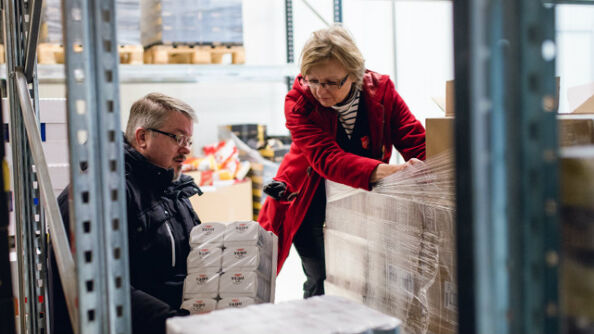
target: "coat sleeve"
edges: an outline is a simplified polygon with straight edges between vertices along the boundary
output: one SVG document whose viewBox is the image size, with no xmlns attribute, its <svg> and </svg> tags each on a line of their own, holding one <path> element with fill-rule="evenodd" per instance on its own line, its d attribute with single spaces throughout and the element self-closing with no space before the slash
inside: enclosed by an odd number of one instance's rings
<svg viewBox="0 0 594 334">
<path fill-rule="evenodd" d="M 299 148 L 313 169 L 324 178 L 357 188 L 370 189 L 370 177 L 375 168 L 381 163 L 380 161 L 359 156 L 345 151 L 341 149 L 335 139 L 326 131 L 319 126 L 312 120 L 311 115 L 312 111 L 299 108 L 294 97 L 288 94 L 285 103 L 286 126 L 290 132 L 293 141 Z"/>
<path fill-rule="evenodd" d="M 390 120 L 392 132 L 391 134 L 394 147 L 401 153 L 405 160 L 417 158 L 425 161 L 425 130 L 423 126 L 410 111 L 407 105 L 400 95 L 396 91 L 393 82 L 389 79 L 386 89 L 386 95 L 391 96 L 393 101 L 393 107 Z"/>
</svg>

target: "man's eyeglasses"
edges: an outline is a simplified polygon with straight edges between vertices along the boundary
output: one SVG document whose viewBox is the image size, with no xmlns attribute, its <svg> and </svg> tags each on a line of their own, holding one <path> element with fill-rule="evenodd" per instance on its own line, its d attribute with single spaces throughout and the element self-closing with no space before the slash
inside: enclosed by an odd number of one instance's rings
<svg viewBox="0 0 594 334">
<path fill-rule="evenodd" d="M 320 87 L 330 90 L 336 91 L 343 87 L 349 75 L 348 72 L 347 74 L 343 79 L 338 82 L 334 82 L 330 81 L 326 82 L 320 82 L 317 80 L 308 80 L 304 78 L 301 78 L 300 82 L 302 86 L 307 86 L 313 89 L 316 89 Z"/>
<path fill-rule="evenodd" d="M 192 138 L 184 135 L 177 135 L 159 130 L 152 128 L 147 128 L 147 130 L 156 132 L 167 136 L 173 139 L 177 142 L 177 144 L 184 147 L 188 147 L 192 145 Z"/>
</svg>

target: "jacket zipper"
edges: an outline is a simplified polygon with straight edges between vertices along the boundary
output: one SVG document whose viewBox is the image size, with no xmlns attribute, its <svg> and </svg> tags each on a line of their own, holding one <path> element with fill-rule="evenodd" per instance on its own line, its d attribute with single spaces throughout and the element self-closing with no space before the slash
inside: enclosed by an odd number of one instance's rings
<svg viewBox="0 0 594 334">
<path fill-rule="evenodd" d="M 175 242 L 170 225 L 168 224 L 170 223 L 165 222 L 165 225 L 168 232 L 169 236 L 171 240 L 172 261 L 172 267 L 175 267 L 175 262 L 176 258 L 175 253 Z"/>
</svg>

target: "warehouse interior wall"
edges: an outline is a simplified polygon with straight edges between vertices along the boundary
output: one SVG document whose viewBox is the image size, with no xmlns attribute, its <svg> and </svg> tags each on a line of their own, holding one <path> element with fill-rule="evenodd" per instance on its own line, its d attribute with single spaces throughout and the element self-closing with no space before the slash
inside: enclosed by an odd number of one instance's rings
<svg viewBox="0 0 594 334">
<path fill-rule="evenodd" d="M 433 97 L 445 97 L 445 81 L 453 79 L 453 31 L 452 2 L 437 0 L 431 1 L 343 0 L 343 23 L 352 33 L 364 55 L 368 68 L 378 72 L 388 74 L 394 79 L 398 90 L 414 113 L 423 123 L 426 117 L 440 117 L 444 114 L 433 101 Z M 195 129 L 195 152 L 199 154 L 200 146 L 217 141 L 217 125 L 233 123 L 262 123 L 267 125 L 269 134 L 278 135 L 288 134 L 284 124 L 284 99 L 287 89 L 283 76 L 274 81 L 238 80 L 226 79 L 214 81 L 208 79 L 202 82 L 188 83 L 122 83 L 120 87 L 122 126 L 126 123 L 129 108 L 136 99 L 151 91 L 160 91 L 187 101 L 198 111 L 199 123 Z M 592 6 L 566 5 L 557 7 L 557 75 L 561 77 L 560 102 L 560 112 L 570 112 L 566 92 L 568 88 L 594 82 L 594 26 Z M 286 64 L 284 1 L 276 0 L 247 1 L 243 1 L 244 39 L 246 54 L 246 65 L 271 66 Z M 295 58 L 297 62 L 303 45 L 313 31 L 325 27 L 326 23 L 316 16 L 302 0 L 293 0 Z M 63 83 L 42 83 L 40 87 L 40 97 L 63 97 L 65 93 Z M 332 22 L 332 1 L 313 1 L 309 2 L 326 22 Z M 394 56 L 394 41 L 397 41 L 396 52 Z M 392 25 L 397 29 L 393 37 Z M 299 71 L 296 64 L 295 75 Z"/>
<path fill-rule="evenodd" d="M 399 91 L 415 115 L 423 121 L 427 117 L 444 115 L 430 98 L 434 96 L 445 97 L 445 81 L 453 78 L 452 24 L 451 3 L 446 1 L 395 1 L 395 15 L 392 15 L 393 1 L 377 0 L 343 0 L 343 19 L 345 27 L 351 31 L 365 58 L 369 69 L 395 77 L 394 64 L 394 50 L 392 26 L 395 17 L 397 36 L 397 56 L 398 72 L 395 82 Z M 278 135 L 288 134 L 284 124 L 284 99 L 287 89 L 284 77 L 279 77 L 277 81 L 236 80 L 228 79 L 189 83 L 120 83 L 122 127 L 126 124 L 129 108 L 135 100 L 152 91 L 159 91 L 179 98 L 187 102 L 197 110 L 199 121 L 194 130 L 194 153 L 200 153 L 200 147 L 217 140 L 217 127 L 222 124 L 239 123 L 262 123 L 267 125 L 269 134 Z M 284 1 L 276 0 L 251 1 L 247 0 L 243 2 L 244 42 L 246 53 L 246 65 L 271 66 L 286 64 L 286 53 Z M 300 0 L 293 0 L 295 60 L 298 61 L 301 48 L 312 32 L 327 26 Z M 46 83 L 40 81 L 40 97 L 65 97 L 65 88 L 63 83 Z M 332 22 L 332 1 L 309 1 L 326 22 Z M 299 70 L 295 65 L 295 76 Z M 145 65 L 147 72 L 151 68 Z"/>
<path fill-rule="evenodd" d="M 556 66 L 557 66 L 557 76 L 560 77 L 560 90 L 559 113 L 568 113 L 572 111 L 572 107 L 568 99 L 567 90 L 573 87 L 594 83 L 594 6 L 580 5 L 566 5 L 564 6 L 557 6 L 556 12 L 557 45 L 558 54 Z"/>
</svg>

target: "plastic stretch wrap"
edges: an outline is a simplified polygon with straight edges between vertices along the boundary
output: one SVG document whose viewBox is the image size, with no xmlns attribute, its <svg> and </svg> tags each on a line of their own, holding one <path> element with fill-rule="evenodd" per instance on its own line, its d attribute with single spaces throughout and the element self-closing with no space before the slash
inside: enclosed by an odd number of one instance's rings
<svg viewBox="0 0 594 334">
<path fill-rule="evenodd" d="M 207 223 L 201 224 L 193 228 L 190 234 L 190 245 L 193 249 L 204 245 L 206 244 L 208 248 L 214 246 L 223 247 L 223 236 L 225 233 L 226 227 L 226 223 L 218 223 L 215 222 L 211 223 Z"/>
<path fill-rule="evenodd" d="M 325 236 L 327 277 L 327 293 L 343 295 L 401 319 L 406 333 L 456 333 L 457 327 L 455 247 L 455 203 L 453 170 L 450 154 L 444 154 L 426 162 L 420 166 L 416 165 L 386 178 L 370 192 L 353 188 L 327 181 L 327 203 Z"/>
<path fill-rule="evenodd" d="M 191 250 L 187 258 L 188 275 L 184 283 L 184 303 L 192 313 L 202 313 L 212 311 L 213 307 L 210 302 L 203 302 L 211 298 L 217 302 L 214 308 L 219 309 L 230 307 L 240 307 L 274 300 L 274 288 L 276 277 L 276 262 L 278 254 L 276 236 L 266 231 L 256 221 L 241 221 L 226 223 L 206 223 L 194 227 L 190 234 L 190 242 Z"/>
<path fill-rule="evenodd" d="M 257 303 L 261 303 L 262 302 L 258 300 L 250 297 L 230 297 L 226 298 L 223 298 L 217 302 L 216 310 L 222 309 L 231 308 L 238 308 L 247 306 L 252 305 Z"/>
<path fill-rule="evenodd" d="M 254 271 L 229 271 L 222 274 L 220 279 L 219 294 L 221 298 L 230 297 L 235 297 L 239 296 L 256 298 L 260 300 L 270 300 L 270 295 L 271 291 L 270 286 L 270 280 Z"/>
<path fill-rule="evenodd" d="M 158 0 L 146 0 L 141 2 L 142 18 L 140 24 L 142 45 L 147 46 L 155 44 L 195 43 L 202 44 L 243 44 L 242 7 L 242 0 L 188 0 L 184 1 Z"/>
<path fill-rule="evenodd" d="M 203 298 L 197 297 L 190 299 L 186 300 L 182 303 L 181 308 L 188 310 L 192 314 L 198 314 L 207 313 L 215 310 L 217 306 L 217 300 L 213 298 Z"/>
<path fill-rule="evenodd" d="M 585 334 L 594 334 L 594 200 L 594 146 L 589 146 L 566 148 L 562 151 L 560 162 L 561 207 L 560 212 L 561 233 L 560 244 L 561 257 L 560 264 L 560 282 L 561 288 L 560 295 L 563 325 L 566 333 Z"/>
<path fill-rule="evenodd" d="M 262 248 L 255 246 L 243 246 L 233 247 L 227 246 L 224 251 L 222 258 L 222 268 L 224 272 L 233 270 L 252 271 L 257 272 L 264 276 L 271 272 L 271 264 L 272 250 L 269 248 Z"/>
<path fill-rule="evenodd" d="M 168 319 L 166 325 L 168 334 L 192 334 L 196 333 L 223 334 L 233 333 L 238 334 L 280 333 L 289 334 L 330 334 L 334 333 L 353 334 L 399 334 L 401 321 L 393 317 L 383 314 L 361 304 L 339 297 L 326 295 L 276 304 L 267 304 L 253 305 L 239 309 L 229 309 L 213 312 L 208 314 L 174 318 Z"/>
<path fill-rule="evenodd" d="M 123 45 L 140 45 L 140 0 L 116 0 L 116 19 L 118 44 Z M 45 43 L 55 43 L 62 44 L 62 19 L 61 0 L 45 0 L 43 4 L 42 19 L 42 26 L 40 36 L 40 42 Z"/>
<path fill-rule="evenodd" d="M 220 276 L 220 272 L 213 270 L 202 270 L 202 271 L 190 273 L 185 278 L 183 291 L 184 299 L 189 299 L 198 297 L 203 298 L 214 298 L 218 297 L 219 284 Z"/>
<path fill-rule="evenodd" d="M 249 246 L 257 246 L 261 248 L 270 250 L 272 245 L 272 238 L 270 233 L 261 228 L 257 222 L 253 221 L 239 221 L 227 225 L 223 243 L 224 243 L 225 247 L 238 245 Z"/>
<path fill-rule="evenodd" d="M 207 244 L 202 247 L 197 247 L 192 249 L 189 254 L 187 260 L 187 272 L 189 273 L 198 272 L 202 269 L 210 269 L 218 272 L 221 268 L 222 260 L 223 249 L 219 247 L 211 247 Z"/>
</svg>

